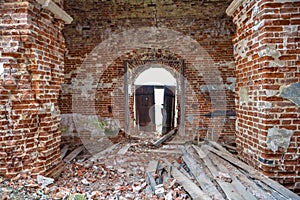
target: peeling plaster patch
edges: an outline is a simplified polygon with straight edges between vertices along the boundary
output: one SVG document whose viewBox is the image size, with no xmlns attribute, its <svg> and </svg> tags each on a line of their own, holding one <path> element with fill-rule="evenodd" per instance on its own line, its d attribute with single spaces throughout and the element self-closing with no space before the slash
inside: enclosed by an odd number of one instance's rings
<svg viewBox="0 0 300 200">
<path fill-rule="evenodd" d="M 300 106 L 300 82 L 297 83 L 293 84 L 292 84 L 288 86 L 281 86 L 280 89 L 280 96 L 289 100 L 296 104 L 299 108 Z"/>
<path fill-rule="evenodd" d="M 237 121 L 236 119 L 235 124 L 236 131 L 239 131 L 238 119 Z"/>
<path fill-rule="evenodd" d="M 290 25 L 288 26 L 283 26 L 283 31 L 288 33 L 297 32 L 298 30 L 298 25 Z"/>
<path fill-rule="evenodd" d="M 190 124 L 193 124 L 194 118 L 194 117 L 190 115 L 186 117 L 186 118 Z"/>
<path fill-rule="evenodd" d="M 277 90 L 266 90 L 265 92 L 267 97 L 270 97 L 275 96 L 280 92 Z"/>
<path fill-rule="evenodd" d="M 200 88 L 201 92 L 204 92 L 202 93 L 207 92 L 220 90 L 224 90 L 225 89 L 227 85 L 223 84 L 219 84 L 221 85 L 201 85 Z"/>
<path fill-rule="evenodd" d="M 229 84 L 227 88 L 233 92 L 235 92 L 235 88 L 236 78 L 232 77 L 227 77 L 227 82 L 231 83 L 230 86 Z"/>
<path fill-rule="evenodd" d="M 19 48 L 19 41 L 15 41 L 11 40 L 7 42 L 2 42 L 3 52 L 17 52 L 17 51 Z"/>
<path fill-rule="evenodd" d="M 235 64 L 234 61 L 229 61 L 231 62 L 227 62 L 219 65 L 222 67 L 227 67 L 232 69 L 235 68 Z"/>
<path fill-rule="evenodd" d="M 254 17 L 258 14 L 259 10 L 258 2 L 256 2 L 255 5 L 252 10 L 252 15 L 251 17 L 253 20 L 253 16 Z"/>
<path fill-rule="evenodd" d="M 267 148 L 272 150 L 275 153 L 278 149 L 280 147 L 284 148 L 285 150 L 286 151 L 290 144 L 290 140 L 294 132 L 291 130 L 284 129 L 280 129 L 277 127 L 273 127 L 268 130 L 267 141 L 266 140 L 267 146 Z"/>
<path fill-rule="evenodd" d="M 260 27 L 264 26 L 265 20 L 263 20 L 255 24 L 252 28 L 253 31 L 257 31 Z"/>
<path fill-rule="evenodd" d="M 271 108 L 273 107 L 273 104 L 270 102 L 262 102 L 260 106 L 260 109 Z"/>
<path fill-rule="evenodd" d="M 0 63 L 0 77 L 3 75 L 4 71 L 3 63 Z"/>
<path fill-rule="evenodd" d="M 282 55 L 281 54 L 276 48 L 276 45 L 267 45 L 266 48 L 265 48 L 258 52 L 258 54 L 260 57 L 269 56 L 273 57 L 274 59 L 275 64 L 280 65 L 278 66 L 282 66 L 284 65 L 284 61 L 282 61 L 278 58 Z"/>
<path fill-rule="evenodd" d="M 100 118 L 96 115 L 92 115 L 70 114 L 64 114 L 62 115 L 61 116 L 61 126 L 63 127 L 67 127 L 67 129 L 64 134 L 73 135 L 76 131 L 78 135 L 79 134 L 83 132 L 88 132 L 90 133 L 92 137 L 101 137 L 105 136 L 105 132 L 106 130 L 110 130 L 113 134 L 117 134 L 120 129 L 120 124 L 119 120 L 117 120 L 109 118 Z"/>
<path fill-rule="evenodd" d="M 236 50 L 237 54 L 241 56 L 242 58 L 246 58 L 246 54 L 248 51 L 249 50 L 247 45 L 248 41 L 248 39 L 244 39 L 240 41 L 239 41 L 236 46 Z"/>
<path fill-rule="evenodd" d="M 234 83 L 236 82 L 236 78 L 234 77 L 227 77 L 226 81 L 227 79 L 227 82 Z"/>
<path fill-rule="evenodd" d="M 82 82 L 81 93 L 83 96 L 88 97 L 89 95 L 89 91 L 93 89 L 93 79 L 94 79 L 92 74 L 87 74 L 87 76 Z"/>
<path fill-rule="evenodd" d="M 248 104 L 249 100 L 249 97 L 247 88 L 245 88 L 241 87 L 238 93 L 239 98 L 240 100 L 239 104 L 242 105 L 243 103 Z"/>
</svg>

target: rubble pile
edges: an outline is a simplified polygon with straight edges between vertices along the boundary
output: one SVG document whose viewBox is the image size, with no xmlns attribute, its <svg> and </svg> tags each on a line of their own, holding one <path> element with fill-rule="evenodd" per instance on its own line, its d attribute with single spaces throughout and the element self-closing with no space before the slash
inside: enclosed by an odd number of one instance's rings
<svg viewBox="0 0 300 200">
<path fill-rule="evenodd" d="M 206 200 L 221 199 L 300 199 L 298 196 L 274 181 L 268 178 L 238 159 L 218 143 L 211 141 L 205 141 L 198 145 L 184 142 L 180 144 L 176 143 L 163 144 L 166 140 L 162 138 L 154 142 L 147 141 L 129 140 L 116 143 L 93 156 L 88 153 L 83 145 L 75 148 L 62 147 L 62 153 L 64 160 L 64 169 L 57 180 L 39 175 L 33 178 L 29 172 L 23 172 L 10 180 L 0 178 L 0 199 L 22 199 L 27 200 L 39 199 L 46 200 L 50 199 L 83 200 L 105 199 L 112 200 L 167 200 L 202 199 Z"/>
</svg>

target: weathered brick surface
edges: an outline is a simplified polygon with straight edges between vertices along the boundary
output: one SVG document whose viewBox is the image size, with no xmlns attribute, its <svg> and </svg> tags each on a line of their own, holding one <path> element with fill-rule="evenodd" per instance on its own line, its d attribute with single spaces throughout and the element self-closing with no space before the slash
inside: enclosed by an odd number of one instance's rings
<svg viewBox="0 0 300 200">
<path fill-rule="evenodd" d="M 233 52 L 231 40 L 234 27 L 230 19 L 225 13 L 225 9 L 231 1 L 152 1 L 114 1 L 77 1 L 65 1 L 65 9 L 74 19 L 73 23 L 65 27 L 64 33 L 68 50 L 65 59 L 65 80 L 60 98 L 60 108 L 64 117 L 73 112 L 75 108 L 82 108 L 75 112 L 88 115 L 95 110 L 98 116 L 119 120 L 122 128 L 124 128 L 125 117 L 124 98 L 124 60 L 144 60 L 151 59 L 178 60 L 185 60 L 186 87 L 185 102 L 186 113 L 185 118 L 186 133 L 190 135 L 195 127 L 199 125 L 200 118 L 204 119 L 206 126 L 213 126 L 216 132 L 219 132 L 224 139 L 234 138 L 235 117 L 217 117 L 211 118 L 198 116 L 217 110 L 234 110 L 234 89 L 235 79 L 232 52 Z M 183 40 L 178 36 L 171 38 L 162 35 L 147 39 L 147 33 L 134 36 L 124 34 L 134 30 L 138 30 L 144 27 L 165 28 L 187 37 Z M 85 79 L 85 84 L 94 89 L 95 98 L 83 101 L 74 98 L 74 94 L 79 94 L 83 92 L 78 88 L 81 84 L 77 75 Z M 140 40 L 140 46 L 134 45 L 122 46 L 122 40 L 113 39 L 119 35 L 123 34 L 123 43 L 130 37 L 133 43 Z M 90 62 L 94 65 L 88 70 L 79 70 L 85 58 L 91 58 Z M 202 52 L 188 52 L 187 49 L 191 49 L 192 40 L 199 43 Z M 133 100 L 134 93 L 130 98 L 131 125 L 134 123 Z M 180 74 L 180 69 L 169 65 L 165 67 L 174 74 Z M 133 74 L 141 72 L 137 64 L 131 69 Z M 91 53 L 94 48 L 100 46 L 97 53 Z M 104 68 L 102 64 L 110 61 L 108 68 Z M 119 55 L 113 60 L 109 60 L 114 53 Z M 109 112 L 108 106 L 113 107 L 113 113 Z M 136 77 L 132 76 L 130 80 L 133 84 Z M 180 105 L 180 96 L 178 96 L 178 105 Z M 73 121 L 66 118 L 68 122 Z M 134 92 L 134 86 L 131 91 Z"/>
<path fill-rule="evenodd" d="M 267 175 L 273 178 L 294 191 L 299 193 L 299 158 L 300 154 L 299 149 L 299 133 L 300 128 L 299 123 L 300 112 L 299 107 L 299 84 L 300 80 L 299 76 L 300 66 L 299 58 L 300 37 L 299 33 L 300 29 L 300 2 L 294 2 L 257 1 L 247 0 L 235 12 L 233 17 L 237 30 L 234 38 L 236 71 L 236 80 L 237 140 L 237 145 L 240 157 L 244 160 L 260 169 Z"/>
<path fill-rule="evenodd" d="M 1 100 L 0 153 L 0 175 L 12 176 L 21 171 L 30 171 L 34 174 L 50 174 L 52 169 L 61 165 L 60 152 L 59 148 L 61 133 L 59 129 L 60 117 L 60 113 L 57 102 L 60 86 L 63 81 L 64 45 L 64 39 L 61 31 L 63 27 L 63 22 L 55 19 L 52 13 L 43 8 L 35 1 L 16 1 L 2 0 L 0 6 L 0 42 Z"/>
</svg>

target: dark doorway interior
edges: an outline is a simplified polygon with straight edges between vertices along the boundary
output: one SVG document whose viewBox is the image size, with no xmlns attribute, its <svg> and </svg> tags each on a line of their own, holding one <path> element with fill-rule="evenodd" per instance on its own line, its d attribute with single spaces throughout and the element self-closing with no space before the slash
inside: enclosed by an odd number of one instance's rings
<svg viewBox="0 0 300 200">
<path fill-rule="evenodd" d="M 174 128 L 175 108 L 175 94 L 176 86 L 154 86 L 144 85 L 142 86 L 136 86 L 135 91 L 135 98 L 136 120 L 136 125 L 138 125 L 140 131 L 157 132 L 156 128 L 161 122 L 162 126 L 162 130 L 161 131 L 163 134 L 173 129 Z M 163 89 L 163 105 L 156 105 L 155 98 L 155 89 L 159 89 Z M 156 124 L 155 115 L 157 108 L 161 109 L 162 117 L 162 121 Z"/>
<path fill-rule="evenodd" d="M 163 134 L 173 129 L 174 127 L 175 106 L 175 91 L 176 87 L 172 86 L 164 86 L 164 97 L 163 114 L 163 123 L 162 132 Z"/>
<path fill-rule="evenodd" d="M 135 94 L 136 106 L 136 120 L 138 127 L 139 125 L 140 130 L 147 131 L 155 131 L 155 113 L 153 110 L 155 104 L 154 97 L 154 86 L 138 86 L 137 85 Z"/>
</svg>

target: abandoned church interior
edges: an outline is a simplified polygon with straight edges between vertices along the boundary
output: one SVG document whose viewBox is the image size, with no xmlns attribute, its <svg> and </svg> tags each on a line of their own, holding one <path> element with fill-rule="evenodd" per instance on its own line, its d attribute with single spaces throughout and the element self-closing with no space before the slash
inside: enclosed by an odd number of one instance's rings
<svg viewBox="0 0 300 200">
<path fill-rule="evenodd" d="M 1 84 L 0 106 L 0 175 L 3 179 L 11 179 L 27 172 L 32 177 L 41 176 L 61 180 L 68 166 L 77 162 L 74 156 L 91 155 L 96 166 L 100 154 L 105 162 L 113 159 L 107 154 L 114 155 L 112 148 L 124 144 L 124 140 L 134 140 L 135 144 L 127 144 L 127 150 L 120 154 L 123 158 L 135 148 L 137 153 L 128 155 L 128 159 L 141 155 L 146 159 L 142 162 L 145 166 L 155 163 L 144 153 L 137 154 L 147 141 L 158 141 L 156 150 L 150 146 L 147 152 L 156 153 L 158 158 L 172 158 L 162 149 L 172 145 L 179 158 L 182 147 L 199 153 L 202 145 L 213 152 L 203 152 L 211 161 L 229 159 L 229 153 L 235 160 L 235 167 L 246 166 L 280 189 L 271 194 L 277 199 L 299 199 L 300 187 L 300 0 L 67 0 L 0 0 L 0 80 Z M 198 189 L 206 194 L 199 193 L 181 183 L 176 170 L 170 174 L 193 199 L 267 199 L 248 192 L 251 197 L 231 197 L 220 183 L 216 190 L 223 190 L 218 198 L 213 198 L 200 183 Z M 264 188 L 265 194 L 270 186 L 256 184 L 253 188 Z M 68 163 L 64 158 L 66 154 L 72 155 Z M 192 174 L 194 168 L 184 159 Z M 218 185 L 218 179 L 213 175 L 212 182 Z M 224 150 L 222 159 L 214 151 L 220 152 Z M 226 172 L 220 166 L 215 173 Z M 199 166 L 200 159 L 195 159 L 194 166 Z M 234 170 L 227 169 L 227 175 L 232 175 Z M 152 179 L 148 177 L 148 185 L 153 185 Z M 151 176 L 148 172 L 142 176 Z"/>
</svg>

